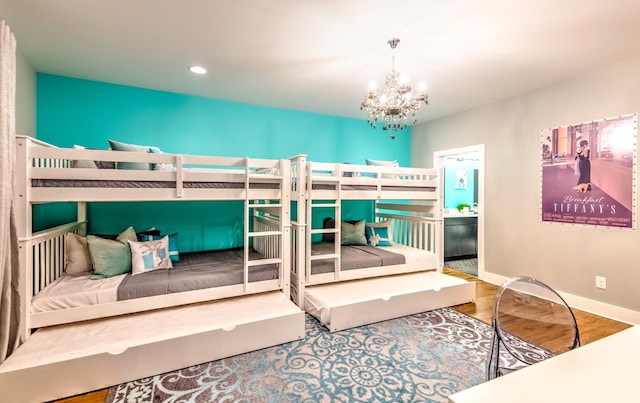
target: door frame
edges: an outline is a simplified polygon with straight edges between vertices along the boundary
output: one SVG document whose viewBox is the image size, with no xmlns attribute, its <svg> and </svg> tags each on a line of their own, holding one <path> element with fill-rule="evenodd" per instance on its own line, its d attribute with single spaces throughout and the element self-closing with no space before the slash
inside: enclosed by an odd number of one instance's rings
<svg viewBox="0 0 640 403">
<path fill-rule="evenodd" d="M 485 145 L 483 144 L 469 146 L 438 151 L 433 152 L 433 157 L 434 167 L 443 170 L 444 166 L 444 158 L 457 155 L 474 152 L 478 153 L 478 208 L 477 234 L 478 242 L 477 248 L 478 262 L 478 278 L 484 281 L 485 273 L 485 264 L 484 260 L 485 244 L 484 238 L 485 230 Z M 443 190 L 443 201 L 444 199 L 444 189 Z"/>
</svg>

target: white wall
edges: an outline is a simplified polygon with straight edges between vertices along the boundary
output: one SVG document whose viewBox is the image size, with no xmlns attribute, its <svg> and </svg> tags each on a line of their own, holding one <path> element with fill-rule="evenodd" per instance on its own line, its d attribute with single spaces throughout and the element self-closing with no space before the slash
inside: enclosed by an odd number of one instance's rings
<svg viewBox="0 0 640 403">
<path fill-rule="evenodd" d="M 21 52 L 20 36 L 12 29 L 17 42 L 16 63 L 16 133 L 35 137 L 36 129 L 36 76 L 35 72 Z M 13 5 L 8 4 L 7 0 L 0 0 L 0 18 L 6 21 L 10 28 L 14 13 Z"/>
<path fill-rule="evenodd" d="M 22 54 L 20 50 L 20 45 L 18 41 L 16 72 L 16 133 L 35 137 L 36 129 L 36 74 Z"/>
<path fill-rule="evenodd" d="M 636 231 L 559 224 L 541 223 L 539 215 L 540 179 L 540 133 L 543 129 L 639 112 L 640 106 L 640 56 L 627 61 L 607 66 L 569 81 L 496 103 L 416 126 L 412 133 L 412 165 L 419 167 L 433 166 L 433 152 L 479 144 L 486 144 L 485 221 L 485 271 L 506 277 L 528 275 L 536 278 L 582 302 L 583 308 L 606 315 L 609 307 L 616 308 L 616 314 L 607 315 L 635 321 L 640 317 L 640 228 Z M 595 275 L 607 277 L 607 290 L 595 289 Z"/>
</svg>

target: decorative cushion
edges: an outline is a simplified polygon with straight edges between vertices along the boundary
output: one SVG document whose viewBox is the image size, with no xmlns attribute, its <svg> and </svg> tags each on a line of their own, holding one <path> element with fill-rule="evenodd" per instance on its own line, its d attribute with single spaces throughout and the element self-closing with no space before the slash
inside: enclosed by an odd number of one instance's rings
<svg viewBox="0 0 640 403">
<path fill-rule="evenodd" d="M 365 159 L 366 163 L 366 165 L 375 166 L 397 167 L 399 166 L 398 162 L 397 160 L 389 161 L 377 160 Z M 390 174 L 382 174 L 382 178 L 394 178 L 395 176 L 396 175 Z"/>
<path fill-rule="evenodd" d="M 73 162 L 75 168 L 84 168 L 97 169 L 95 168 L 104 169 L 115 169 L 115 162 L 111 161 L 103 161 L 81 160 L 77 160 Z M 73 148 L 76 149 L 85 149 L 96 150 L 93 148 L 87 148 L 83 146 L 78 145 L 74 145 Z"/>
<path fill-rule="evenodd" d="M 135 145 L 121 142 L 109 139 L 110 146 L 112 150 L 118 151 L 139 152 L 149 153 L 149 146 Z M 153 165 L 149 163 L 129 162 L 116 162 L 116 169 L 139 170 L 151 170 Z"/>
<path fill-rule="evenodd" d="M 172 262 L 176 262 L 179 261 L 178 240 L 178 233 L 168 234 L 168 245 L 169 255 Z M 162 235 L 158 234 L 142 234 L 140 240 L 143 241 L 149 241 L 158 240 L 164 237 L 166 235 Z"/>
<path fill-rule="evenodd" d="M 169 254 L 169 247 L 168 249 L 169 240 L 169 236 L 163 236 L 160 240 L 141 242 L 137 242 L 129 241 L 132 258 L 132 275 L 135 275 L 160 269 L 167 269 L 173 267 Z"/>
<path fill-rule="evenodd" d="M 135 230 L 131 227 L 129 227 L 119 235 L 116 240 L 105 239 L 94 235 L 87 235 L 87 241 L 91 255 L 94 272 L 92 279 L 101 279 L 127 273 L 131 271 L 131 252 L 128 241 L 137 241 Z"/>
<path fill-rule="evenodd" d="M 136 233 L 138 242 L 139 241 L 147 241 L 146 236 L 148 235 L 159 236 L 162 232 L 154 227 L 151 227 L 146 230 L 141 232 Z M 156 238 L 159 239 L 159 238 L 160 237 Z"/>
<path fill-rule="evenodd" d="M 392 246 L 392 242 L 391 221 L 389 220 L 376 223 L 367 223 L 365 228 L 365 232 L 368 244 L 371 246 Z"/>
<path fill-rule="evenodd" d="M 342 221 L 341 226 L 341 245 L 367 245 L 367 242 L 364 231 L 365 229 L 365 220 L 360 220 L 353 224 L 346 221 Z"/>
<path fill-rule="evenodd" d="M 389 161 L 377 160 L 365 159 L 366 163 L 366 165 L 377 166 L 383 166 L 398 167 L 399 165 L 397 160 Z"/>
<path fill-rule="evenodd" d="M 151 164 L 153 170 L 162 171 L 175 171 L 175 168 L 173 164 L 165 163 L 153 163 L 155 164 Z M 164 154 L 159 148 L 154 146 L 150 146 L 149 148 L 149 152 L 151 153 L 160 154 Z"/>
<path fill-rule="evenodd" d="M 92 271 L 93 269 L 90 252 L 86 238 L 74 233 L 67 233 L 65 236 L 65 272 L 68 274 L 85 274 Z"/>
</svg>

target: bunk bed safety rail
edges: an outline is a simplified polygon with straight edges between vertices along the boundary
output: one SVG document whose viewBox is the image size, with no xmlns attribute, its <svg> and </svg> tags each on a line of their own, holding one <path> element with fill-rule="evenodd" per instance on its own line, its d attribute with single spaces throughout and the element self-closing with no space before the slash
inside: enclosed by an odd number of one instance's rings
<svg viewBox="0 0 640 403">
<path fill-rule="evenodd" d="M 344 163 L 326 163 L 313 161 L 309 165 L 307 174 L 313 178 L 320 179 L 324 177 L 344 178 L 344 180 L 360 182 L 364 180 L 374 181 L 378 178 L 384 182 L 411 181 L 421 182 L 428 181 L 434 181 L 435 185 L 439 175 L 439 170 L 432 168 L 419 168 L 369 165 L 360 165 Z"/>
<path fill-rule="evenodd" d="M 84 222 L 73 222 L 35 233 L 31 238 L 21 239 L 19 241 L 20 248 L 30 252 L 31 265 L 32 269 L 31 278 L 31 290 L 32 296 L 37 294 L 48 285 L 57 279 L 64 273 L 65 265 L 65 235 L 70 232 L 77 233 L 83 233 L 86 223 Z"/>
<path fill-rule="evenodd" d="M 254 221 L 253 232 L 257 234 L 264 233 L 268 233 L 268 235 L 257 235 L 253 237 L 253 246 L 255 250 L 264 256 L 269 259 L 280 258 L 281 256 L 281 244 L 282 232 L 280 228 L 280 221 L 271 217 L 271 216 L 266 215 L 264 216 L 254 216 Z"/>
<path fill-rule="evenodd" d="M 391 220 L 391 224 L 393 241 L 400 244 L 436 253 L 438 245 L 441 239 L 442 219 L 429 217 L 421 217 L 391 214 L 387 213 L 377 213 L 378 219 L 386 219 Z"/>
<path fill-rule="evenodd" d="M 53 147 L 21 136 L 18 140 L 18 171 L 26 173 L 19 178 L 32 202 L 56 201 L 68 194 L 72 201 L 115 200 L 143 199 L 148 200 L 163 200 L 170 198 L 206 199 L 211 195 L 210 188 L 225 188 L 226 192 L 218 192 L 215 198 L 242 198 L 248 187 L 264 197 L 280 198 L 289 193 L 290 160 L 262 159 L 151 153 Z M 118 169 L 121 163 L 135 164 L 139 169 Z M 94 167 L 79 166 L 79 161 L 95 163 Z M 87 188 L 96 192 L 86 192 Z M 246 185 L 239 188 L 238 184 Z"/>
</svg>

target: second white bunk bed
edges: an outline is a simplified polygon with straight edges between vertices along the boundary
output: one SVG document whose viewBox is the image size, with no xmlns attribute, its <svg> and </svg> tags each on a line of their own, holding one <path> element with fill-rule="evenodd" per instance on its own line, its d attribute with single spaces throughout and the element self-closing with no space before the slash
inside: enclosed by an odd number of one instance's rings
<svg viewBox="0 0 640 403">
<path fill-rule="evenodd" d="M 297 304 L 333 331 L 349 328 L 438 308 L 475 301 L 475 283 L 442 274 L 443 254 L 442 185 L 440 171 L 433 169 L 309 162 L 303 154 L 291 159 L 292 198 L 296 212 L 296 220 L 292 220 L 292 297 Z M 350 252 L 353 247 L 341 246 L 341 203 L 345 200 L 370 200 L 375 203 L 373 223 L 367 223 L 372 227 L 384 227 L 390 238 L 391 247 L 356 246 L 356 252 Z M 327 208 L 334 210 L 335 228 L 320 227 L 317 212 L 326 212 Z M 367 262 L 353 262 L 352 256 L 366 255 Z M 332 235 L 327 242 L 316 242 L 318 238 L 325 238 L 327 234 Z"/>
<path fill-rule="evenodd" d="M 288 160 L 273 160 L 58 148 L 29 137 L 18 136 L 16 140 L 17 180 L 16 209 L 19 238 L 21 275 L 19 279 L 24 343 L 0 367 L 0 388 L 6 401 L 46 401 L 77 394 L 249 351 L 304 338 L 304 312 L 290 300 L 290 168 Z M 65 274 L 65 243 L 68 233 L 84 235 L 86 230 L 86 202 L 98 201 L 177 201 L 182 200 L 244 200 L 244 248 L 235 282 L 212 288 L 196 286 L 194 290 L 122 300 L 94 297 L 69 303 L 62 309 L 33 309 L 32 302 L 44 294 L 65 297 L 65 291 L 54 290 L 61 280 L 71 279 L 67 286 L 79 279 Z M 34 204 L 62 201 L 78 202 L 77 220 L 32 234 L 32 208 Z M 149 164 L 150 170 L 78 168 L 77 161 L 101 161 Z M 113 288 L 109 277 L 105 287 L 94 285 L 103 280 L 88 280 L 89 288 Z M 255 277 L 256 270 L 270 268 L 267 279 Z M 164 163 L 167 170 L 155 170 L 150 167 Z"/>
</svg>

